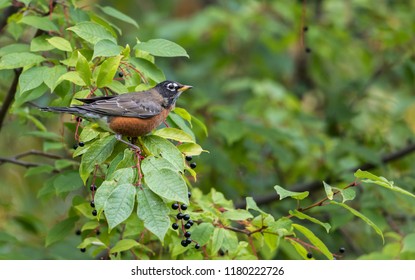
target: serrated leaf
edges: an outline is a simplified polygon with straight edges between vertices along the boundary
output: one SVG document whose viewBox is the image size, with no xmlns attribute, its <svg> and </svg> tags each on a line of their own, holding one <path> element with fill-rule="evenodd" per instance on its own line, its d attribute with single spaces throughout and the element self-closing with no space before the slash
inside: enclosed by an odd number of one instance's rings
<svg viewBox="0 0 415 280">
<path fill-rule="evenodd" d="M 153 135 L 159 136 L 168 139 L 174 140 L 180 142 L 187 142 L 194 143 L 194 140 L 191 135 L 188 134 L 182 130 L 175 128 L 170 127 L 166 127 L 166 128 L 159 129 L 154 132 Z"/>
<path fill-rule="evenodd" d="M 18 53 L 13 53 L 7 54 L 0 58 L 0 70 L 7 69 L 12 69 L 24 67 L 32 65 L 37 64 L 45 60 L 42 56 L 34 54 L 27 52 L 22 52 Z"/>
<path fill-rule="evenodd" d="M 177 147 L 184 155 L 189 156 L 197 156 L 201 154 L 203 152 L 207 152 L 207 151 L 202 149 L 202 148 L 199 144 L 193 143 L 184 143 L 177 146 Z"/>
<path fill-rule="evenodd" d="M 208 243 L 208 242 L 211 238 L 214 230 L 214 226 L 210 223 L 202 223 L 192 227 L 192 238 L 195 240 L 202 246 Z"/>
<path fill-rule="evenodd" d="M 60 50 L 68 52 L 72 52 L 73 50 L 70 42 L 64 38 L 56 36 L 48 39 L 46 39 L 51 45 Z"/>
<path fill-rule="evenodd" d="M 125 183 L 117 186 L 109 195 L 106 202 L 104 206 L 105 216 L 107 220 L 109 226 L 108 231 L 111 231 L 115 227 L 127 219 L 131 214 L 133 210 L 134 206 L 135 199 L 136 189 L 133 185 L 129 183 Z"/>
<path fill-rule="evenodd" d="M 55 85 L 56 86 L 62 82 L 62 81 L 66 80 L 80 86 L 86 86 L 85 82 L 84 81 L 81 77 L 79 73 L 75 71 L 69 71 L 71 72 L 67 72 L 60 76 Z"/>
<path fill-rule="evenodd" d="M 24 93 L 25 92 L 36 88 L 40 86 L 43 82 L 43 74 L 46 67 L 45 67 L 39 66 L 41 67 L 34 67 L 30 68 L 23 72 L 21 74 L 19 78 L 19 84 L 20 94 Z"/>
<path fill-rule="evenodd" d="M 141 244 L 136 241 L 132 239 L 120 239 L 110 250 L 110 254 L 118 253 L 120 252 L 127 251 L 135 247 L 139 247 L 142 246 Z"/>
<path fill-rule="evenodd" d="M 101 88 L 105 87 L 111 83 L 114 77 L 117 72 L 121 58 L 121 56 L 114 56 L 116 57 L 111 57 L 106 59 L 101 65 L 98 75 L 97 80 L 97 87 Z"/>
<path fill-rule="evenodd" d="M 163 57 L 178 57 L 182 56 L 190 58 L 189 57 L 189 56 L 184 48 L 183 48 L 177 44 L 171 41 L 163 39 L 153 39 L 146 42 L 141 42 L 136 45 L 135 48 L 136 49 L 150 53 L 151 55 Z"/>
<path fill-rule="evenodd" d="M 108 57 L 115 56 L 119 55 L 121 51 L 121 47 L 119 46 L 114 42 L 110 40 L 106 39 L 105 39 L 98 42 L 94 45 L 94 51 L 92 59 L 96 58 L 97 57 Z"/>
<path fill-rule="evenodd" d="M 50 67 L 46 67 L 44 68 L 43 77 L 43 81 L 50 89 L 52 91 L 55 89 L 58 83 L 58 79 L 64 74 L 67 72 L 67 68 L 61 65 L 55 65 L 57 66 Z"/>
<path fill-rule="evenodd" d="M 79 171 L 81 178 L 85 184 L 90 174 L 94 169 L 95 165 L 103 163 L 112 153 L 116 142 L 116 138 L 111 135 L 104 138 L 102 138 L 90 145 L 88 150 L 83 154 Z"/>
<path fill-rule="evenodd" d="M 81 53 L 78 53 L 78 59 L 76 65 L 76 70 L 79 75 L 84 82 L 87 86 L 91 85 L 91 81 L 92 73 L 87 60 Z"/>
<path fill-rule="evenodd" d="M 375 184 L 388 189 L 405 195 L 410 197 L 415 198 L 415 194 L 412 193 L 408 191 L 397 186 L 395 186 L 393 181 L 390 181 L 383 177 L 379 176 L 377 176 L 367 171 L 363 171 L 359 169 L 359 170 L 355 172 L 354 176 L 357 178 L 364 179 L 362 182 Z"/>
<path fill-rule="evenodd" d="M 226 219 L 238 221 L 239 220 L 245 220 L 253 218 L 253 216 L 249 211 L 241 209 L 232 209 L 227 211 L 226 210 L 223 214 L 222 212 L 222 217 Z"/>
<path fill-rule="evenodd" d="M 106 6 L 97 6 L 105 13 L 110 16 L 125 22 L 130 24 L 136 27 L 137 28 L 139 27 L 136 21 L 132 18 L 123 13 L 118 10 L 113 8 L 114 7 Z"/>
<path fill-rule="evenodd" d="M 166 78 L 162 70 L 158 68 L 155 64 L 151 62 L 146 59 L 141 58 L 137 58 L 131 57 L 130 62 L 146 76 L 158 83 L 163 81 L 167 79 Z"/>
<path fill-rule="evenodd" d="M 304 213 L 300 212 L 297 210 L 290 210 L 289 213 L 290 214 L 300 219 L 305 219 L 317 224 L 320 225 L 326 229 L 327 233 L 329 233 L 330 228 L 331 230 L 331 226 L 329 223 L 325 223 L 320 221 L 319 220 Z"/>
<path fill-rule="evenodd" d="M 379 227 L 368 218 L 358 211 L 354 209 L 343 203 L 339 203 L 335 201 L 332 201 L 329 203 L 340 206 L 346 209 L 352 213 L 352 214 L 361 219 L 367 224 L 374 229 L 377 234 L 381 236 L 383 242 L 384 244 L 384 237 L 382 232 Z"/>
<path fill-rule="evenodd" d="M 45 240 L 45 246 L 48 247 L 53 244 L 61 240 L 67 236 L 67 235 L 72 233 L 75 225 L 75 223 L 78 219 L 78 217 L 70 217 L 66 219 L 53 226 L 51 230 L 48 233 Z"/>
<path fill-rule="evenodd" d="M 291 197 L 298 200 L 301 200 L 307 197 L 308 197 L 309 193 L 308 191 L 300 192 L 295 192 L 286 190 L 283 188 L 277 185 L 273 187 L 277 192 L 279 196 L 280 201 L 281 200 L 287 197 Z"/>
<path fill-rule="evenodd" d="M 216 227 L 215 229 L 214 227 L 213 235 L 212 235 L 210 251 L 211 255 L 213 255 L 217 253 L 222 246 L 223 244 L 226 233 L 224 232 L 227 231 L 223 228 Z"/>
<path fill-rule="evenodd" d="M 333 199 L 334 193 L 331 186 L 327 184 L 327 183 L 323 181 L 324 191 L 325 189 L 326 194 L 328 199 L 332 200 Z"/>
<path fill-rule="evenodd" d="M 83 183 L 79 176 L 78 172 L 76 171 L 70 171 L 68 172 L 64 172 L 58 175 L 54 181 L 53 183 L 57 194 L 64 193 L 76 190 L 83 186 Z"/>
<path fill-rule="evenodd" d="M 19 22 L 19 23 L 23 23 L 36 28 L 39 29 L 46 31 L 59 31 L 59 30 L 55 24 L 47 17 L 33 16 L 24 16 Z"/>
<path fill-rule="evenodd" d="M 170 220 L 168 216 L 169 209 L 160 197 L 155 194 L 147 188 L 144 188 L 137 191 L 137 214 L 140 219 L 143 220 L 145 228 L 146 228 L 158 237 L 163 244 L 165 235 L 170 225 Z"/>
<path fill-rule="evenodd" d="M 330 260 L 334 259 L 333 258 L 333 254 L 329 251 L 327 247 L 314 233 L 307 228 L 301 225 L 297 224 L 293 224 L 292 226 L 297 230 L 303 234 L 311 243 L 319 249 L 321 253 L 322 253 Z"/>
<path fill-rule="evenodd" d="M 88 42 L 94 45 L 100 41 L 106 39 L 112 41 L 116 44 L 116 38 L 108 31 L 105 28 L 98 24 L 93 22 L 81 22 L 73 26 L 66 29 L 69 30 L 73 32 L 78 36 Z"/>
<path fill-rule="evenodd" d="M 179 172 L 183 172 L 184 168 L 184 159 L 181 153 L 178 148 L 169 141 L 161 137 L 154 135 L 142 137 L 143 143 L 145 147 L 152 155 L 156 156 L 160 156 L 169 161 L 175 168 Z"/>
<path fill-rule="evenodd" d="M 155 193 L 161 197 L 169 200 L 182 202 L 188 204 L 188 189 L 186 184 L 184 180 L 180 174 L 172 170 L 167 168 L 162 168 L 164 169 L 152 170 L 146 173 L 143 171 L 145 181 L 148 187 Z"/>
</svg>

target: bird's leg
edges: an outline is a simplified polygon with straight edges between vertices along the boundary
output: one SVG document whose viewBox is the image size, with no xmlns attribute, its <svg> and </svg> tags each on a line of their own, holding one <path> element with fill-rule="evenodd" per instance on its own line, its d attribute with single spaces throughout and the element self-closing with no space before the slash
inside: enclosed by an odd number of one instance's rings
<svg viewBox="0 0 415 280">
<path fill-rule="evenodd" d="M 141 155 L 141 149 L 137 146 L 129 142 L 122 139 L 122 135 L 120 134 L 116 134 L 115 137 L 117 140 L 127 145 L 135 151 L 140 153 Z"/>
<path fill-rule="evenodd" d="M 166 119 L 163 121 L 163 123 L 167 128 L 170 127 L 167 122 Z"/>
<path fill-rule="evenodd" d="M 141 171 L 141 151 L 137 151 L 135 152 L 137 160 L 136 166 L 138 174 L 138 180 L 136 185 L 139 186 L 143 185 L 142 184 L 142 176 L 143 178 Z"/>
</svg>

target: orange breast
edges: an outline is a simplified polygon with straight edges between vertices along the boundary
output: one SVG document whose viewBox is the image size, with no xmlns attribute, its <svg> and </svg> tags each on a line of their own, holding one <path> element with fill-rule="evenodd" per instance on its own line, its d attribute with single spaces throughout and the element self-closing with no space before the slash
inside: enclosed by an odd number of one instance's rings
<svg viewBox="0 0 415 280">
<path fill-rule="evenodd" d="M 170 110 L 164 110 L 158 115 L 154 116 L 150 118 L 144 119 L 129 117 L 115 117 L 111 118 L 109 126 L 111 130 L 118 134 L 120 134 L 124 136 L 135 137 L 143 136 L 149 133 L 160 125 L 166 118 Z"/>
</svg>

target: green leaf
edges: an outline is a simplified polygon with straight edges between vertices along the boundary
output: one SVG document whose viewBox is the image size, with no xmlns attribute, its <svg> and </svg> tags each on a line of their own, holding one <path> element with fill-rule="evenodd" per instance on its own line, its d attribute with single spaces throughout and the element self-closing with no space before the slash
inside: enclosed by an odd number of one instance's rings
<svg viewBox="0 0 415 280">
<path fill-rule="evenodd" d="M 208 152 L 205 150 L 203 150 L 201 146 L 195 143 L 184 143 L 177 146 L 177 147 L 180 151 L 182 153 L 187 156 L 197 156 L 201 154 L 203 152 Z"/>
<path fill-rule="evenodd" d="M 104 138 L 102 138 L 90 145 L 89 149 L 83 154 L 81 163 L 79 171 L 81 178 L 85 184 L 90 174 L 94 169 L 95 165 L 103 163 L 112 153 L 116 142 L 116 138 L 112 135 L 111 135 Z"/>
<path fill-rule="evenodd" d="M 170 220 L 168 216 L 169 209 L 160 197 L 155 194 L 147 188 L 142 188 L 137 191 L 137 214 L 140 219 L 143 220 L 145 227 L 159 238 L 162 243 L 166 233 L 170 225 Z"/>
<path fill-rule="evenodd" d="M 0 57 L 5 55 L 7 54 L 14 53 L 29 52 L 30 50 L 30 46 L 27 44 L 16 43 L 14 44 L 10 44 L 0 48 Z"/>
<path fill-rule="evenodd" d="M 279 199 L 281 200 L 287 197 L 291 197 L 295 199 L 301 200 L 307 197 L 308 197 L 309 193 L 308 191 L 300 192 L 295 192 L 286 190 L 283 188 L 277 185 L 273 187 L 277 192 L 278 193 L 280 198 Z"/>
<path fill-rule="evenodd" d="M 48 39 L 46 39 L 51 45 L 60 50 L 68 52 L 72 52 L 73 50 L 70 42 L 64 38 L 56 36 Z"/>
<path fill-rule="evenodd" d="M 113 181 L 103 181 L 101 185 L 98 187 L 94 197 L 95 207 L 98 213 L 97 217 L 100 218 L 101 213 L 104 209 L 106 203 L 112 191 L 116 188 L 117 184 L 117 182 Z"/>
<path fill-rule="evenodd" d="M 155 193 L 161 197 L 169 200 L 182 202 L 188 204 L 188 189 L 186 184 L 184 180 L 180 174 L 176 172 L 171 169 L 165 168 L 161 168 L 163 169 L 152 170 L 146 173 L 143 172 L 145 181 L 148 187 Z"/>
<path fill-rule="evenodd" d="M 304 213 L 300 212 L 297 210 L 290 210 L 289 213 L 290 214 L 300 219 L 304 219 L 308 220 L 312 222 L 320 225 L 326 229 L 327 233 L 329 233 L 330 228 L 331 230 L 331 225 L 328 223 L 324 223 L 319 220 Z"/>
<path fill-rule="evenodd" d="M 70 217 L 66 219 L 53 226 L 52 228 L 47 234 L 45 242 L 45 246 L 48 247 L 53 244 L 65 238 L 68 234 L 72 234 L 75 223 L 78 219 L 78 217 Z"/>
<path fill-rule="evenodd" d="M 20 94 L 27 91 L 34 89 L 40 86 L 43 82 L 43 74 L 46 67 L 40 66 L 38 67 L 33 67 L 21 73 L 20 77 L 19 78 L 19 84 Z"/>
<path fill-rule="evenodd" d="M 38 36 L 32 39 L 30 43 L 30 51 L 33 52 L 42 52 L 52 50 L 55 48 L 46 40 L 50 38 L 48 35 L 40 35 L 42 36 Z"/>
<path fill-rule="evenodd" d="M 94 45 L 94 51 L 92 59 L 96 58 L 97 57 L 108 57 L 115 56 L 119 55 L 121 51 L 121 47 L 112 41 L 107 39 L 105 39 L 98 42 Z"/>
<path fill-rule="evenodd" d="M 183 108 L 175 107 L 173 111 L 175 113 L 190 123 L 191 123 L 192 117 L 190 113 L 186 110 Z"/>
<path fill-rule="evenodd" d="M 22 52 L 18 53 L 13 53 L 7 54 L 0 58 L 0 70 L 7 69 L 12 69 L 24 67 L 32 65 L 37 64 L 45 60 L 42 56 L 34 54 L 27 52 Z"/>
<path fill-rule="evenodd" d="M 47 173 L 48 174 L 52 173 L 54 169 L 54 167 L 50 165 L 42 165 L 40 166 L 32 167 L 27 170 L 24 175 L 24 177 L 27 177 L 39 174 Z"/>
<path fill-rule="evenodd" d="M 136 170 L 134 169 L 130 166 L 131 167 L 118 169 L 116 170 L 108 176 L 107 175 L 106 180 L 113 180 L 119 183 L 132 183 L 135 181 L 136 175 Z"/>
<path fill-rule="evenodd" d="M 108 31 L 102 26 L 96 23 L 92 22 L 81 22 L 73 26 L 66 29 L 72 31 L 73 31 L 76 35 L 88 42 L 94 45 L 100 41 L 106 39 L 116 43 L 116 38 Z"/>
<path fill-rule="evenodd" d="M 76 65 L 76 70 L 80 77 L 87 86 L 91 85 L 91 81 L 92 73 L 88 62 L 86 58 L 79 52 L 78 55 L 78 59 Z"/>
<path fill-rule="evenodd" d="M 211 239 L 213 232 L 215 228 L 211 223 L 200 223 L 202 224 L 194 225 L 192 228 L 192 238 L 198 242 L 201 246 L 205 245 Z"/>
<path fill-rule="evenodd" d="M 67 72 L 60 76 L 55 85 L 55 87 L 63 81 L 66 80 L 71 82 L 77 85 L 82 86 L 86 86 L 85 82 L 84 81 L 81 77 L 79 73 L 76 71 L 69 71 L 71 72 Z"/>
<path fill-rule="evenodd" d="M 359 170 L 355 172 L 354 176 L 357 178 L 364 179 L 362 182 L 375 184 L 388 189 L 405 195 L 410 197 L 415 198 L 415 194 L 412 193 L 408 191 L 397 186 L 395 186 L 393 181 L 389 181 L 385 178 L 380 176 L 377 176 L 367 171 L 363 171 L 359 169 Z"/>
<path fill-rule="evenodd" d="M 20 21 L 20 23 L 23 23 L 36 28 L 39 29 L 46 31 L 59 31 L 59 30 L 55 24 L 47 17 L 33 16 L 24 16 Z"/>
<path fill-rule="evenodd" d="M 82 225 L 81 231 L 90 230 L 94 230 L 100 226 L 100 223 L 98 221 L 94 220 L 86 222 L 83 226 Z"/>
<path fill-rule="evenodd" d="M 182 172 L 184 169 L 184 159 L 181 153 L 176 146 L 169 141 L 161 137 L 154 135 L 146 136 L 141 138 L 145 147 L 151 154 L 156 156 L 160 156 L 170 162 L 175 168 L 178 172 Z"/>
<path fill-rule="evenodd" d="M 210 251 L 211 255 L 213 255 L 217 253 L 222 246 L 223 244 L 226 233 L 226 230 L 223 228 L 216 227 L 214 229 L 211 241 Z"/>
<path fill-rule="evenodd" d="M 109 228 L 107 229 L 110 231 L 115 227 L 127 219 L 131 214 L 133 210 L 134 206 L 135 199 L 136 189 L 132 184 L 128 183 L 119 185 L 110 193 L 104 206 L 105 216 L 107 220 Z"/>
<path fill-rule="evenodd" d="M 245 220 L 253 218 L 253 216 L 249 211 L 242 209 L 230 209 L 232 210 L 225 211 L 222 215 L 222 217 L 226 219 L 238 221 L 239 220 Z"/>
<path fill-rule="evenodd" d="M 135 247 L 139 247 L 142 246 L 141 244 L 136 241 L 132 239 L 120 239 L 110 250 L 110 254 L 118 253 L 120 252 L 127 251 Z"/>
<path fill-rule="evenodd" d="M 137 23 L 135 20 L 116 9 L 112 8 L 114 7 L 106 6 L 101 6 L 97 5 L 103 12 L 110 16 L 125 22 L 130 24 L 136 27 L 136 28 L 140 28 L 139 27 Z"/>
<path fill-rule="evenodd" d="M 140 42 L 133 48 L 143 51 L 145 51 L 151 54 L 151 55 L 163 57 L 178 57 L 182 56 L 190 58 L 189 57 L 189 56 L 184 48 L 183 48 L 177 44 L 171 41 L 163 39 L 153 39 L 146 42 Z"/>
<path fill-rule="evenodd" d="M 32 89 L 34 90 L 25 91 L 24 93 L 20 93 L 20 91 L 16 92 L 15 101 L 13 106 L 16 108 L 29 101 L 34 100 L 40 97 L 46 93 L 47 91 L 47 86 L 43 84 L 42 84 L 36 88 Z"/>
<path fill-rule="evenodd" d="M 92 125 L 88 125 L 86 126 L 85 126 L 79 136 L 80 137 L 80 141 L 87 142 L 88 142 L 96 138 L 100 133 L 100 132 L 95 129 L 94 128 Z M 89 92 L 89 90 L 86 91 Z"/>
<path fill-rule="evenodd" d="M 108 88 L 112 91 L 119 94 L 128 93 L 129 91 L 127 87 L 119 81 L 115 80 L 112 80 L 110 84 L 107 85 Z"/>
<path fill-rule="evenodd" d="M 343 198 L 342 200 L 342 204 L 343 203 L 349 200 L 353 200 L 355 198 L 356 194 L 356 193 L 353 189 L 349 188 L 345 189 L 338 189 Z"/>
<path fill-rule="evenodd" d="M 403 240 L 402 252 L 410 252 L 415 253 L 415 233 L 411 233 L 406 236 L 405 237 Z"/>
<path fill-rule="evenodd" d="M 65 193 L 73 191 L 78 189 L 82 187 L 83 183 L 79 176 L 78 172 L 76 171 L 67 171 L 69 172 L 64 172 L 58 175 L 56 178 L 53 183 L 57 194 Z"/>
<path fill-rule="evenodd" d="M 166 127 L 155 131 L 153 135 L 159 136 L 164 138 L 174 140 L 180 142 L 187 142 L 194 143 L 194 139 L 188 134 L 182 130 L 180 129 L 170 127 Z"/>
<path fill-rule="evenodd" d="M 352 214 L 361 219 L 374 229 L 377 234 L 381 236 L 383 242 L 384 244 L 384 237 L 382 232 L 379 227 L 375 224 L 368 218 L 361 213 L 354 209 L 343 203 L 339 203 L 335 201 L 332 201 L 329 203 L 340 206 L 346 209 L 352 213 Z"/>
<path fill-rule="evenodd" d="M 307 228 L 301 225 L 297 224 L 292 224 L 293 227 L 300 232 L 315 246 L 319 249 L 321 253 L 322 253 L 330 260 L 334 259 L 332 254 L 328 249 L 324 243 L 311 231 Z"/>
<path fill-rule="evenodd" d="M 327 183 L 323 181 L 323 183 L 324 189 L 328 198 L 328 199 L 332 200 L 334 195 L 334 193 L 331 186 L 327 184 Z"/>
<path fill-rule="evenodd" d="M 300 243 L 293 239 L 288 239 L 289 242 L 294 248 L 300 256 L 304 259 L 310 259 L 307 256 L 308 252 L 301 243 Z"/>
<path fill-rule="evenodd" d="M 121 56 L 114 56 L 116 57 L 111 57 L 107 59 L 101 64 L 97 79 L 97 87 L 101 88 L 104 87 L 108 86 L 112 81 L 114 77 L 117 72 L 121 58 Z"/>
<path fill-rule="evenodd" d="M 58 79 L 64 74 L 67 72 L 67 68 L 61 65 L 55 65 L 57 66 L 50 67 L 46 67 L 44 68 L 43 79 L 44 83 L 49 87 L 51 91 L 54 91 L 58 83 Z"/>
<path fill-rule="evenodd" d="M 246 197 L 246 210 L 254 210 L 261 213 L 262 214 L 268 214 L 266 213 L 258 207 L 256 203 L 252 197 Z"/>
<path fill-rule="evenodd" d="M 107 247 L 101 240 L 96 237 L 87 237 L 76 247 L 79 248 L 86 248 L 92 245 L 94 246 L 103 247 Z"/>
<path fill-rule="evenodd" d="M 163 81 L 167 79 L 166 78 L 162 70 L 158 68 L 155 64 L 147 60 L 148 59 L 130 57 L 130 62 L 146 76 L 158 83 Z"/>
</svg>

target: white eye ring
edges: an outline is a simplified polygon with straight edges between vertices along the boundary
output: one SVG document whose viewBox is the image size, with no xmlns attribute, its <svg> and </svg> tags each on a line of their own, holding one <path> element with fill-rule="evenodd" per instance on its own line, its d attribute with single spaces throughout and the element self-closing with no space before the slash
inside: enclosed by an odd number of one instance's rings
<svg viewBox="0 0 415 280">
<path fill-rule="evenodd" d="M 170 83 L 167 85 L 167 89 L 171 91 L 175 91 L 177 87 L 177 84 L 175 83 Z"/>
</svg>

